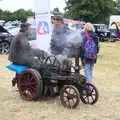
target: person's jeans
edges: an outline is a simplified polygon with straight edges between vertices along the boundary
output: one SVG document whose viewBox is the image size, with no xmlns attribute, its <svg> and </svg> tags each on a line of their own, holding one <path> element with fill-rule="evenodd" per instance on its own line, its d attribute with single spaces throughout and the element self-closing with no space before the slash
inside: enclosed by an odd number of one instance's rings
<svg viewBox="0 0 120 120">
<path fill-rule="evenodd" d="M 84 67 L 85 78 L 86 77 L 87 78 L 87 82 L 90 83 L 92 83 L 93 74 L 93 70 L 94 64 L 90 64 L 86 63 Z"/>
</svg>

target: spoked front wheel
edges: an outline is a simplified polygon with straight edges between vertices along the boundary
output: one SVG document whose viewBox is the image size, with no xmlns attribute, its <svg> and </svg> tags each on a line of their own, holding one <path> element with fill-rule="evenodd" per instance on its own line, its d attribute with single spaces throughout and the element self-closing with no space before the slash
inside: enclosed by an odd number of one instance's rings
<svg viewBox="0 0 120 120">
<path fill-rule="evenodd" d="M 74 108 L 78 106 L 79 102 L 80 98 L 79 100 L 80 96 L 78 89 L 74 86 L 72 85 L 64 85 L 60 92 L 60 97 L 61 103 L 62 103 L 64 107 L 70 108 Z"/>
<path fill-rule="evenodd" d="M 97 89 L 93 84 L 87 83 L 84 87 L 81 94 L 80 95 L 81 101 L 86 104 L 95 104 L 98 100 L 99 94 Z"/>
</svg>

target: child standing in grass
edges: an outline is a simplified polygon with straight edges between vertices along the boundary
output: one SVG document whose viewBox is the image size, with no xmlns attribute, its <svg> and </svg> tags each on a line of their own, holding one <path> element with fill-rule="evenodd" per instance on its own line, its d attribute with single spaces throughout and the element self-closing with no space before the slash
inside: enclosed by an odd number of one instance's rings
<svg viewBox="0 0 120 120">
<path fill-rule="evenodd" d="M 96 63 L 97 59 L 97 54 L 99 51 L 99 40 L 95 33 L 95 30 L 92 24 L 90 23 L 86 23 L 84 27 L 83 39 L 82 50 L 81 60 L 84 67 L 84 70 L 85 76 L 87 79 L 88 83 L 92 83 L 93 76 L 93 72 L 94 64 Z"/>
</svg>

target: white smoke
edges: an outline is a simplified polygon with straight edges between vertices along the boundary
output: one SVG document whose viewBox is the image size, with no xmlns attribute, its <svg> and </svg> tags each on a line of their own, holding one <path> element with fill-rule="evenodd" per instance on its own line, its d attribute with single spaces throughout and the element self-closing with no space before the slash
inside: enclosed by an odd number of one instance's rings
<svg viewBox="0 0 120 120">
<path fill-rule="evenodd" d="M 66 35 L 67 43 L 69 45 L 71 45 L 75 47 L 80 47 L 83 39 L 82 38 L 81 34 L 79 30 L 77 30 L 70 33 L 71 34 Z"/>
<path fill-rule="evenodd" d="M 82 43 L 83 39 L 81 34 L 80 31 L 76 30 L 77 31 L 68 31 L 64 33 L 65 32 L 60 32 L 63 30 L 56 29 L 56 31 L 54 31 L 53 38 L 53 45 L 51 48 L 53 47 L 54 52 L 58 51 L 57 52 L 57 55 L 56 56 L 59 61 L 62 61 L 68 58 L 77 56 L 79 55 L 80 47 Z M 58 53 L 60 47 L 61 49 L 62 47 L 62 52 Z M 53 46 L 57 46 L 58 47 L 55 47 Z"/>
</svg>

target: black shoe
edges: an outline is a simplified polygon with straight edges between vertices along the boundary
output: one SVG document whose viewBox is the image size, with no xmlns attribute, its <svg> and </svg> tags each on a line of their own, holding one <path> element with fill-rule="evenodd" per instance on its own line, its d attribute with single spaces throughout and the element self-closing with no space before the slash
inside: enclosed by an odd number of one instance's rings
<svg viewBox="0 0 120 120">
<path fill-rule="evenodd" d="M 15 87 L 17 81 L 16 78 L 13 78 L 12 83 L 12 87 Z"/>
</svg>

